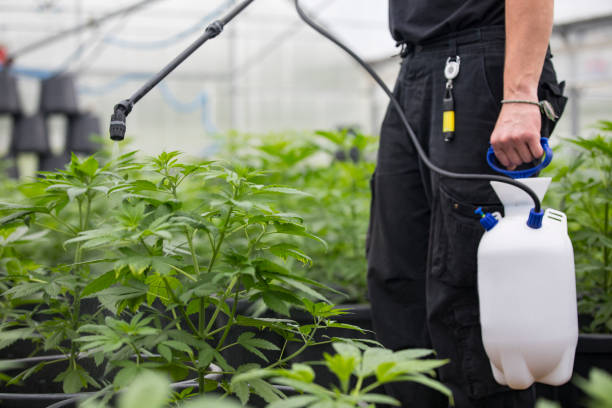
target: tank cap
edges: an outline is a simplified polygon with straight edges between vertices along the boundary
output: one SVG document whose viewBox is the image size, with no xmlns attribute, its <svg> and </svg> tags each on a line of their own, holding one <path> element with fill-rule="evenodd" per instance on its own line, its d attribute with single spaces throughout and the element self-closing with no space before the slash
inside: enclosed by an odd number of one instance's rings
<svg viewBox="0 0 612 408">
<path fill-rule="evenodd" d="M 527 224 L 530 228 L 537 229 L 541 228 L 544 214 L 544 212 L 542 209 L 540 212 L 536 212 L 534 207 L 530 211 L 529 218 L 528 216 Z"/>
<path fill-rule="evenodd" d="M 484 213 L 481 207 L 480 207 L 475 210 L 475 213 L 481 216 L 480 220 L 479 220 L 481 224 L 485 229 L 487 231 L 491 230 L 498 222 L 497 218 L 496 218 L 490 213 Z"/>
</svg>

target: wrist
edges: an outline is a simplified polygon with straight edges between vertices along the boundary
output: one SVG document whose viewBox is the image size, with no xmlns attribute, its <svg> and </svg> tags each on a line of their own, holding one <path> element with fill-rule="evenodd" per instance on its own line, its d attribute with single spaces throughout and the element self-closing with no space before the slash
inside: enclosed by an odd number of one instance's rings
<svg viewBox="0 0 612 408">
<path fill-rule="evenodd" d="M 503 97 L 504 100 L 523 100 L 538 101 L 537 88 L 537 81 L 534 85 L 530 80 L 530 83 L 524 83 L 512 85 L 508 85 L 504 88 Z"/>
</svg>

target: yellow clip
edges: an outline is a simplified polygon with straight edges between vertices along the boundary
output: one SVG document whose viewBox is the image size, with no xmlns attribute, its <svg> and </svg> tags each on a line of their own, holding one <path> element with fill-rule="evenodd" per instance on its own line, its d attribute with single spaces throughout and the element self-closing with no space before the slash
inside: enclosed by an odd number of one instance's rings
<svg viewBox="0 0 612 408">
<path fill-rule="evenodd" d="M 455 112 L 453 111 L 444 111 L 443 114 L 443 132 L 454 132 L 455 130 Z"/>
</svg>

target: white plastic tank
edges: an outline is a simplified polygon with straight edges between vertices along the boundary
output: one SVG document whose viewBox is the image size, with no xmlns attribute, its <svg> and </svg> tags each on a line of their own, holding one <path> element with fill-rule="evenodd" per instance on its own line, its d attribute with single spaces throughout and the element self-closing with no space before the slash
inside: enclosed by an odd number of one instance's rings
<svg viewBox="0 0 612 408">
<path fill-rule="evenodd" d="M 504 183 L 490 182 L 504 207 L 504 217 L 497 213 L 493 215 L 500 221 L 484 234 L 478 247 L 478 287 L 483 344 L 490 361 L 494 377 L 498 383 L 514 389 L 524 389 L 536 382 L 552 385 L 562 385 L 571 378 L 578 335 L 578 325 L 573 250 L 567 231 L 567 221 L 564 213 L 550 209 L 545 210 L 541 228 L 535 229 L 528 226 L 527 221 L 533 202 L 527 193 L 517 187 Z M 517 180 L 532 188 L 542 200 L 550 182 L 551 178 L 528 178 Z"/>
</svg>

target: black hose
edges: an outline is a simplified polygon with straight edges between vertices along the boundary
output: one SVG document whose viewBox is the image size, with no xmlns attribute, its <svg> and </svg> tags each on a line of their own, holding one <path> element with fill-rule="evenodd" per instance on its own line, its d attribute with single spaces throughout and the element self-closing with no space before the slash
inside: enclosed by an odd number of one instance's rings
<svg viewBox="0 0 612 408">
<path fill-rule="evenodd" d="M 84 396 L 79 396 L 81 397 L 76 397 L 67 399 L 62 401 L 59 401 L 48 406 L 45 408 L 60 408 L 71 405 L 84 399 Z"/>
<path fill-rule="evenodd" d="M 508 177 L 496 175 L 459 173 L 452 172 L 439 168 L 431 162 L 422 148 L 399 103 L 391 91 L 380 77 L 366 62 L 347 46 L 329 32 L 320 26 L 305 14 L 299 3 L 299 0 L 294 0 L 296 9 L 301 19 L 316 31 L 337 45 L 346 52 L 366 70 L 370 75 L 374 79 L 387 95 L 400 118 L 402 123 L 410 137 L 412 142 L 416 149 L 420 158 L 429 169 L 443 176 L 456 179 L 481 180 L 497 181 L 513 185 L 523 190 L 531 197 L 534 202 L 534 208 L 535 212 L 541 212 L 541 204 L 539 198 L 533 190 L 524 184 Z"/>
</svg>

